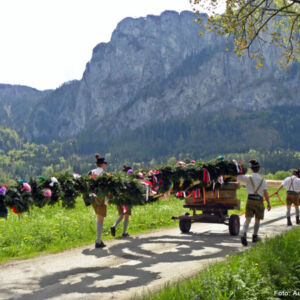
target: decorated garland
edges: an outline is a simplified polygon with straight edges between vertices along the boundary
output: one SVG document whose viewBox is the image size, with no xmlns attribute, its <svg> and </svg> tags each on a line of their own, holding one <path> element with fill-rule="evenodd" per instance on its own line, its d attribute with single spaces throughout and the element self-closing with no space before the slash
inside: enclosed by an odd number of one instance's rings
<svg viewBox="0 0 300 300">
<path fill-rule="evenodd" d="M 191 186 L 203 187 L 206 189 L 214 189 L 223 183 L 223 176 L 234 176 L 247 173 L 247 167 L 243 162 L 230 161 L 226 161 L 221 157 L 216 160 L 206 163 L 200 161 L 187 164 L 183 162 L 179 162 L 174 166 L 166 165 L 155 169 L 147 170 L 138 170 L 134 172 L 105 173 L 100 176 L 95 176 L 64 173 L 48 178 L 41 177 L 37 180 L 31 179 L 27 182 L 24 180 L 19 180 L 14 186 L 8 187 L 5 184 L 0 190 L 0 217 L 7 217 L 8 206 L 14 212 L 18 214 L 29 210 L 31 206 L 43 207 L 46 205 L 52 205 L 61 202 L 62 207 L 69 208 L 74 208 L 78 196 L 82 195 L 84 201 L 87 206 L 93 203 L 96 197 L 108 199 L 111 204 L 120 205 L 142 205 L 156 200 L 165 193 L 170 191 L 174 193 L 187 190 Z"/>
<path fill-rule="evenodd" d="M 20 179 L 15 186 L 11 187 L 12 188 L 7 189 L 4 200 L 4 205 L 10 207 L 14 213 L 19 214 L 26 211 L 29 211 L 30 206 L 33 204 L 33 200 L 31 192 L 31 187 L 27 182 L 22 179 Z"/>
</svg>

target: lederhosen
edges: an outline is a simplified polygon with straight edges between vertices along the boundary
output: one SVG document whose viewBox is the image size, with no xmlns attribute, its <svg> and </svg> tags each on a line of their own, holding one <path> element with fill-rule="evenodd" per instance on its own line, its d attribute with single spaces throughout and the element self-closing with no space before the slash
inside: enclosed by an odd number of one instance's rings
<svg viewBox="0 0 300 300">
<path fill-rule="evenodd" d="M 125 205 L 127 206 L 123 206 L 119 205 L 121 206 L 118 205 L 117 207 L 119 215 L 120 216 L 125 215 L 129 215 L 130 217 L 131 213 L 131 206 Z"/>
<path fill-rule="evenodd" d="M 98 197 L 96 197 L 94 203 L 93 201 L 92 205 L 96 214 L 101 216 L 106 217 L 106 208 L 105 199 L 102 199 Z"/>
<path fill-rule="evenodd" d="M 99 215 L 103 217 L 106 217 L 107 210 L 105 200 L 105 198 L 101 198 L 97 196 L 92 204 L 92 206 L 97 216 L 98 215 Z"/>
<path fill-rule="evenodd" d="M 294 190 L 294 184 L 292 176 L 291 178 L 291 182 L 289 188 L 288 190 L 287 188 L 286 203 L 286 204 L 290 206 L 290 205 L 294 204 L 295 206 L 299 206 L 299 194 L 295 191 Z"/>
<path fill-rule="evenodd" d="M 248 197 L 246 207 L 246 217 L 251 218 L 254 216 L 258 219 L 263 219 L 264 217 L 264 206 L 263 197 L 257 193 L 263 183 L 264 179 L 263 178 L 256 189 L 252 178 L 250 175 L 250 181 L 253 188 L 254 192 L 253 194 L 248 194 Z"/>
</svg>

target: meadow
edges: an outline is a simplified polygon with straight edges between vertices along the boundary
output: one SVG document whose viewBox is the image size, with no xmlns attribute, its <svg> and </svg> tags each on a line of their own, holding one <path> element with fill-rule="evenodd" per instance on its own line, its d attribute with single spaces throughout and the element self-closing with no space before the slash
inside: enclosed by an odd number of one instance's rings
<svg viewBox="0 0 300 300">
<path fill-rule="evenodd" d="M 15 259 L 20 259 L 32 257 L 48 253 L 53 253 L 72 248 L 95 243 L 96 231 L 96 217 L 93 208 L 90 206 L 86 207 L 81 199 L 77 199 L 77 203 L 74 209 L 65 209 L 58 205 L 45 207 L 41 209 L 37 208 L 33 208 L 30 212 L 19 216 L 10 211 L 7 219 L 0 219 L 0 263 Z M 142 206 L 134 206 L 128 230 L 131 235 L 157 229 L 178 226 L 178 222 L 171 219 L 172 216 L 179 215 L 188 210 L 183 208 L 183 201 L 174 197 L 170 197 L 169 201 L 164 199 Z M 117 217 L 117 208 L 111 204 L 108 208 L 104 224 L 103 241 L 114 238 L 110 235 L 110 228 Z M 245 189 L 242 188 L 237 191 L 238 197 L 241 201 L 241 210 L 228 212 L 240 214 L 245 210 L 246 194 Z M 282 205 L 276 196 L 271 199 L 272 206 Z M 122 232 L 122 224 L 119 224 L 116 237 L 120 237 Z M 275 188 L 269 188 L 269 194 L 274 193 Z M 284 201 L 284 191 L 280 191 L 280 196 Z M 285 213 L 285 208 L 283 208 L 283 216 Z"/>
</svg>

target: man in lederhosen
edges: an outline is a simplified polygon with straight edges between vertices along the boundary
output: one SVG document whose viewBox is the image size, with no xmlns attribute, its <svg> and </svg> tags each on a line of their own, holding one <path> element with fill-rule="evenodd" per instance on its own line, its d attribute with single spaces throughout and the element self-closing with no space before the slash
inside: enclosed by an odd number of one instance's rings
<svg viewBox="0 0 300 300">
<path fill-rule="evenodd" d="M 96 225 L 96 235 L 95 248 L 102 248 L 106 246 L 101 239 L 102 237 L 104 219 L 106 216 L 106 201 L 104 198 L 100 198 L 96 196 L 95 200 L 92 204 L 92 205 L 97 216 Z M 89 174 L 93 177 L 97 176 L 101 176 L 104 172 L 106 168 L 107 162 L 106 162 L 104 157 L 101 157 L 99 153 L 95 154 L 96 160 L 96 164 L 97 168 L 90 171 Z"/>
<path fill-rule="evenodd" d="M 255 220 L 254 229 L 252 240 L 253 244 L 259 240 L 258 233 L 260 224 L 260 220 L 264 219 L 264 198 L 266 199 L 268 206 L 268 212 L 271 208 L 267 187 L 266 181 L 258 174 L 260 167 L 259 163 L 255 160 L 249 160 L 251 170 L 252 168 L 253 174 L 251 175 L 241 175 L 237 176 L 237 179 L 246 183 L 248 197 L 246 205 L 246 213 L 245 215 L 246 219 L 243 228 L 241 239 L 242 244 L 246 247 L 248 243 L 247 240 L 247 233 L 252 217 L 255 216 Z"/>
<path fill-rule="evenodd" d="M 291 207 L 293 203 L 295 205 L 296 219 L 296 224 L 300 224 L 299 217 L 299 197 L 300 185 L 299 172 L 300 170 L 298 169 L 299 170 L 295 170 L 292 172 L 292 176 L 285 178 L 284 180 L 276 192 L 277 193 L 284 187 L 286 187 L 286 200 L 287 214 L 286 212 L 287 220 L 287 226 L 292 226 L 291 217 L 290 215 L 291 211 Z"/>
</svg>

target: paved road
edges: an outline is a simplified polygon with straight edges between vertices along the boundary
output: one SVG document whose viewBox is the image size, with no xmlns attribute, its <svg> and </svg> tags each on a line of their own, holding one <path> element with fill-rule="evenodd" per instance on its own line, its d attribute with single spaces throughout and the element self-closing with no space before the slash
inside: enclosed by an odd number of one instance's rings
<svg viewBox="0 0 300 300">
<path fill-rule="evenodd" d="M 7 263 L 0 266 L 0 299 L 99 299 L 103 300 L 110 299 L 131 299 L 147 290 L 156 290 L 167 282 L 171 282 L 190 276 L 214 261 L 225 259 L 225 256 L 246 249 L 241 246 L 239 237 L 233 237 L 229 235 L 227 226 L 218 224 L 199 224 L 193 224 L 189 234 L 181 234 L 178 228 L 165 229 L 124 239 L 117 239 L 107 243 L 107 249 L 94 249 L 93 245 L 73 249 L 58 254 L 48 255 L 26 260 Z M 284 206 L 267 213 L 262 225 L 260 232 L 263 237 L 275 235 L 287 230 Z M 245 218 L 241 218 L 242 224 Z"/>
</svg>

